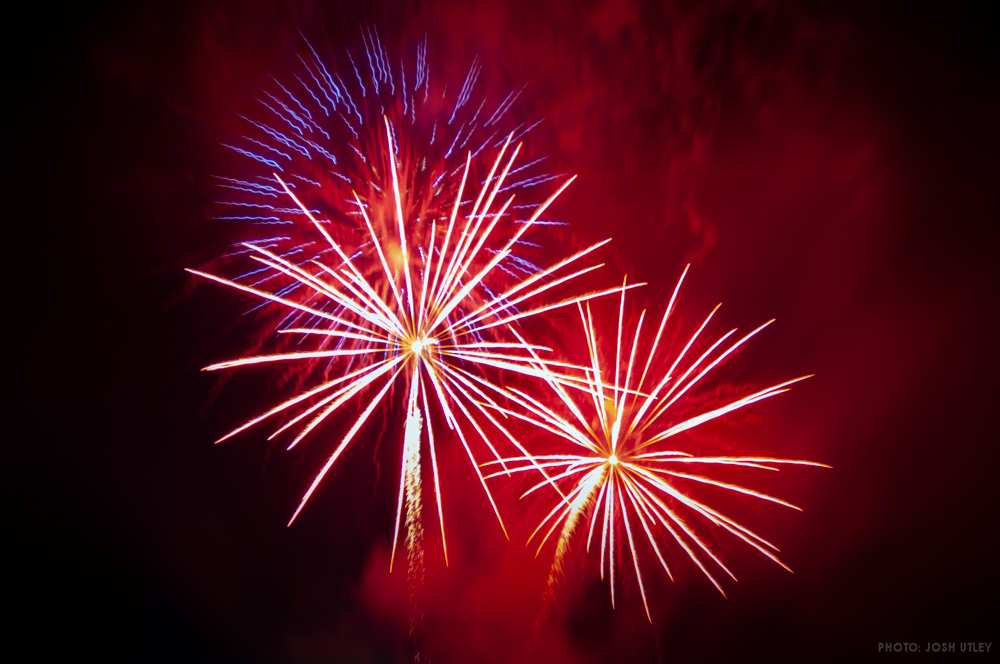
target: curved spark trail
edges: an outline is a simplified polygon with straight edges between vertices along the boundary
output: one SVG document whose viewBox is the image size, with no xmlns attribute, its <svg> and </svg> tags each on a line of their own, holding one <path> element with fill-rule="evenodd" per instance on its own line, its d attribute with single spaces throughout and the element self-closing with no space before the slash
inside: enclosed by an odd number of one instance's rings
<svg viewBox="0 0 1000 664">
<path fill-rule="evenodd" d="M 725 592 L 716 577 L 718 570 L 737 580 L 696 529 L 694 521 L 710 524 L 741 541 L 785 569 L 776 546 L 743 525 L 690 495 L 689 486 L 700 485 L 798 510 L 796 506 L 781 499 L 744 486 L 714 479 L 705 473 L 716 467 L 777 471 L 783 465 L 830 467 L 813 461 L 756 456 L 698 456 L 685 451 L 664 448 L 663 444 L 682 433 L 745 407 L 786 392 L 794 384 L 811 376 L 802 376 L 775 384 L 692 416 L 671 419 L 676 404 L 723 361 L 773 321 L 769 321 L 734 340 L 735 328 L 721 335 L 695 358 L 691 352 L 720 306 L 716 306 L 671 359 L 669 368 L 657 380 L 651 370 L 687 269 L 677 283 L 646 353 L 639 352 L 646 312 L 641 311 L 629 347 L 623 328 L 626 282 L 621 289 L 613 368 L 601 363 L 600 344 L 589 303 L 577 304 L 589 357 L 584 404 L 580 405 L 559 380 L 546 379 L 552 395 L 564 409 L 562 413 L 518 388 L 504 387 L 496 391 L 516 406 L 507 409 L 490 402 L 482 405 L 538 426 L 569 446 L 566 453 L 515 456 L 489 462 L 484 467 L 502 463 L 505 469 L 486 478 L 533 470 L 545 470 L 545 478 L 522 493 L 523 498 L 546 487 L 556 488 L 556 503 L 532 532 L 528 541 L 538 539 L 536 556 L 558 530 L 549 583 L 550 594 L 557 581 L 572 537 L 581 525 L 586 524 L 586 548 L 589 552 L 595 531 L 599 531 L 601 579 L 608 575 L 612 607 L 615 601 L 616 547 L 627 546 L 647 617 L 652 622 L 640 561 L 639 546 L 643 540 L 668 576 L 673 579 L 661 538 L 666 537 L 677 545 L 724 597 Z M 543 363 L 535 367 L 545 376 Z M 584 415 L 592 406 L 593 418 Z"/>
<path fill-rule="evenodd" d="M 347 359 L 360 367 L 343 367 L 336 377 L 301 391 L 221 437 L 219 443 L 269 419 L 285 418 L 269 438 L 296 429 L 288 448 L 293 448 L 347 403 L 357 403 L 361 409 L 307 489 L 288 524 L 295 521 L 332 468 L 355 439 L 364 424 L 395 387 L 405 391 L 404 439 L 390 570 L 402 526 L 406 526 L 411 564 L 419 565 L 423 535 L 421 523 L 421 439 L 426 440 L 445 561 L 447 552 L 439 472 L 431 410 L 436 408 L 463 447 L 506 536 L 506 529 L 469 441 L 474 431 L 496 459 L 501 458 L 480 421 L 490 422 L 522 455 L 528 453 L 487 407 L 501 408 L 488 394 L 501 388 L 490 375 L 496 373 L 541 377 L 562 389 L 588 390 L 581 367 L 538 357 L 550 349 L 526 342 L 515 327 L 518 322 L 538 314 L 619 292 L 617 286 L 551 301 L 541 296 L 603 266 L 599 263 L 580 268 L 579 263 L 610 240 L 600 241 L 516 281 L 496 272 L 499 265 L 575 178 L 568 178 L 521 224 L 510 218 L 514 194 L 499 199 L 521 149 L 510 134 L 502 144 L 481 187 L 471 201 L 464 201 L 473 157 L 468 151 L 446 225 L 433 220 L 420 243 L 414 240 L 414 223 L 403 207 L 404 192 L 393 147 L 393 126 L 388 118 L 383 118 L 387 162 L 391 183 L 380 206 L 367 206 L 355 192 L 353 196 L 363 236 L 350 247 L 335 239 L 326 220 L 313 213 L 280 173 L 273 176 L 274 186 L 303 217 L 329 249 L 330 260 L 312 259 L 302 266 L 257 243 L 243 243 L 253 261 L 282 274 L 330 306 L 326 309 L 200 270 L 189 272 L 289 310 L 316 316 L 322 323 L 314 327 L 284 327 L 279 332 L 321 342 L 317 349 L 246 356 L 208 366 L 209 371 L 247 366 Z M 490 278 L 498 294 L 484 298 L 476 294 Z M 333 348 L 321 344 L 330 338 L 345 342 Z M 387 252 L 391 241 L 399 251 L 395 261 Z M 487 251 L 490 241 L 499 241 L 499 251 Z M 389 216 L 373 220 L 373 211 Z M 357 252 L 362 242 L 372 249 Z"/>
</svg>

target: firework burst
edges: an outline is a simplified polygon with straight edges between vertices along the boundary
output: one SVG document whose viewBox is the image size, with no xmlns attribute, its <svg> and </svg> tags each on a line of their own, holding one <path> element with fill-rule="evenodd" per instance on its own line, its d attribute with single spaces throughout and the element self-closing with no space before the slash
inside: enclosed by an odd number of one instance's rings
<svg viewBox="0 0 1000 664">
<path fill-rule="evenodd" d="M 550 349 L 526 342 L 516 329 L 517 322 L 548 311 L 617 292 L 617 287 L 574 295 L 554 302 L 539 296 L 602 267 L 602 263 L 579 267 L 580 261 L 609 241 L 603 240 L 513 282 L 496 268 L 574 178 L 568 178 L 521 224 L 508 215 L 515 195 L 497 203 L 520 150 L 507 136 L 475 197 L 464 201 L 473 155 L 468 153 L 446 225 L 431 219 L 423 246 L 414 247 L 411 219 L 404 213 L 391 124 L 383 119 L 391 184 L 389 205 L 369 206 L 355 193 L 352 197 L 370 249 L 359 254 L 336 240 L 328 230 L 329 221 L 314 214 L 278 173 L 273 181 L 329 248 L 336 261 L 312 260 L 301 266 L 260 245 L 248 242 L 244 245 L 256 262 L 282 274 L 331 306 L 325 309 L 199 270 L 188 270 L 196 275 L 294 311 L 320 318 L 321 326 L 281 328 L 280 333 L 343 342 L 334 347 L 242 357 L 205 367 L 210 371 L 254 365 L 348 359 L 362 366 L 343 370 L 337 377 L 301 391 L 223 436 L 219 443 L 271 418 L 286 417 L 269 438 L 296 429 L 288 448 L 293 448 L 345 404 L 356 403 L 361 410 L 306 490 L 288 524 L 294 521 L 373 412 L 395 386 L 404 390 L 404 434 L 392 554 L 394 560 L 402 526 L 412 566 L 423 557 L 421 514 L 421 451 L 426 440 L 445 560 L 447 551 L 435 437 L 430 415 L 433 402 L 464 449 L 505 535 L 507 530 L 481 472 L 466 427 L 475 432 L 497 460 L 501 458 L 480 421 L 488 421 L 525 456 L 527 452 L 486 406 L 500 407 L 488 394 L 501 389 L 488 375 L 496 371 L 544 378 L 563 389 L 587 390 L 580 367 L 538 357 Z M 372 210 L 392 210 L 391 220 L 372 221 Z M 489 252 L 487 244 L 503 233 L 507 233 L 498 250 Z M 396 261 L 386 253 L 390 241 L 399 249 Z"/>
<path fill-rule="evenodd" d="M 669 362 L 669 368 L 656 380 L 652 375 L 664 333 L 688 268 L 684 268 L 646 353 L 640 351 L 646 311 L 642 310 L 629 343 L 623 329 L 626 283 L 622 283 L 612 368 L 602 363 L 600 342 L 589 303 L 577 304 L 590 361 L 585 371 L 586 397 L 582 406 L 555 376 L 545 379 L 553 395 L 563 407 L 562 413 L 517 387 L 505 387 L 498 391 L 513 405 L 499 408 L 494 401 L 483 405 L 537 426 L 570 445 L 568 453 L 516 456 L 483 465 L 504 464 L 504 470 L 486 477 L 536 470 L 550 472 L 523 493 L 522 498 L 546 488 L 555 488 L 556 503 L 529 536 L 528 543 L 537 540 L 536 556 L 558 530 L 549 580 L 549 594 L 558 580 L 571 539 L 581 526 L 586 526 L 586 547 L 589 552 L 595 532 L 599 532 L 601 578 L 608 578 L 612 607 L 615 602 L 616 551 L 626 545 L 647 617 L 652 622 L 640 560 L 639 544 L 644 541 L 666 574 L 673 579 L 663 538 L 673 541 L 723 595 L 725 591 L 716 577 L 719 571 L 737 579 L 696 529 L 707 523 L 731 535 L 785 569 L 790 569 L 777 556 L 778 548 L 758 534 L 691 495 L 690 486 L 701 485 L 798 510 L 795 505 L 760 491 L 703 475 L 706 470 L 718 466 L 775 471 L 786 465 L 829 467 L 813 461 L 755 456 L 699 456 L 664 446 L 680 434 L 739 409 L 786 392 L 794 384 L 811 376 L 801 376 L 772 385 L 692 416 L 672 417 L 679 402 L 723 361 L 773 321 L 761 325 L 739 337 L 735 328 L 721 335 L 696 357 L 689 358 L 718 309 L 716 305 Z M 546 369 L 541 362 L 535 366 L 544 377 Z"/>
</svg>

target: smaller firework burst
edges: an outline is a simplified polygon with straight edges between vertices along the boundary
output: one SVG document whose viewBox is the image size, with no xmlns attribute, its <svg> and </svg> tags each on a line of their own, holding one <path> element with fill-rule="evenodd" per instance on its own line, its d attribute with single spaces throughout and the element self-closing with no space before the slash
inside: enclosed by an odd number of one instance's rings
<svg viewBox="0 0 1000 664">
<path fill-rule="evenodd" d="M 645 357 L 639 352 L 646 311 L 641 312 L 628 350 L 623 354 L 626 283 L 622 284 L 613 361 L 611 370 L 601 362 L 600 345 L 589 303 L 577 305 L 589 356 L 586 378 L 586 402 L 583 406 L 556 380 L 545 381 L 565 411 L 561 413 L 523 390 L 508 386 L 501 391 L 513 406 L 501 408 L 503 413 L 527 421 L 570 445 L 566 453 L 518 456 L 501 460 L 508 466 L 486 478 L 544 468 L 544 479 L 523 492 L 522 498 L 545 488 L 555 490 L 556 503 L 528 537 L 529 544 L 537 539 L 536 556 L 558 530 L 548 589 L 554 591 L 573 534 L 585 525 L 587 551 L 599 530 L 601 578 L 608 577 L 612 607 L 615 602 L 616 547 L 627 546 L 647 617 L 652 621 L 640 564 L 639 540 L 644 540 L 664 571 L 673 580 L 664 539 L 675 542 L 724 597 L 725 593 L 717 577 L 719 571 L 737 579 L 697 530 L 707 523 L 725 531 L 785 569 L 790 569 L 777 557 L 778 547 L 737 521 L 691 496 L 690 487 L 703 485 L 802 511 L 791 503 L 748 487 L 714 479 L 702 473 L 719 466 L 775 471 L 785 465 L 830 467 L 813 461 L 755 456 L 698 456 L 686 451 L 664 448 L 668 441 L 683 433 L 752 404 L 782 394 L 809 375 L 786 380 L 691 416 L 673 417 L 679 402 L 723 361 L 774 321 L 768 321 L 739 337 L 735 328 L 721 335 L 695 358 L 689 356 L 720 307 L 713 309 L 674 356 L 665 372 L 656 380 L 651 374 L 687 268 L 677 282 Z M 585 414 L 592 406 L 593 416 Z"/>
</svg>

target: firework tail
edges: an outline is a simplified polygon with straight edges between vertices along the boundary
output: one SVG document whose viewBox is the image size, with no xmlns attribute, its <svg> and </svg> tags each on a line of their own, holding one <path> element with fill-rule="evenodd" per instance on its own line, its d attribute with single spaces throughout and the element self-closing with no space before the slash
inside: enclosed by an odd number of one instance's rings
<svg viewBox="0 0 1000 664">
<path fill-rule="evenodd" d="M 595 469 L 583 482 L 582 488 L 566 507 L 567 515 L 561 530 L 547 578 L 543 603 L 543 613 L 548 613 L 558 585 L 563 575 L 563 562 L 565 555 L 569 549 L 569 543 L 582 516 L 587 510 L 595 493 L 601 484 L 601 476 L 604 472 L 603 468 Z M 541 546 L 536 553 L 540 553 Z"/>
<path fill-rule="evenodd" d="M 404 475 L 406 544 L 407 556 L 407 576 L 411 612 L 410 635 L 415 637 L 422 613 L 419 600 L 424 580 L 424 567 L 421 483 L 420 442 L 422 427 L 422 415 L 418 407 L 407 415 L 404 437 Z"/>
</svg>

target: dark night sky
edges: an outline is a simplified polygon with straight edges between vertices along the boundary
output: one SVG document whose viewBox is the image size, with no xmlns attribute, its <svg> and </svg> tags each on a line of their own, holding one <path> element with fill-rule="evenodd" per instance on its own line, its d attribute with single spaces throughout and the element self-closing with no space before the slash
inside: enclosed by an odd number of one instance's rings
<svg viewBox="0 0 1000 664">
<path fill-rule="evenodd" d="M 591 560 L 579 557 L 565 595 L 541 631 L 534 630 L 544 569 L 522 547 L 527 520 L 504 543 L 474 486 L 456 478 L 452 514 L 455 556 L 448 571 L 431 555 L 425 646 L 433 661 L 793 661 L 875 657 L 879 640 L 992 641 L 996 647 L 997 436 L 991 426 L 996 368 L 995 224 L 997 88 L 990 23 L 980 12 L 943 2 L 927 11 L 879 3 L 718 3 L 463 3 L 443 1 L 397 3 L 175 3 L 48 14 L 13 30 L 31 34 L 7 62 L 24 89 L 6 103 L 24 115 L 8 128 L 15 141 L 14 213 L 8 216 L 6 250 L 19 252 L 8 282 L 16 296 L 9 316 L 20 372 L 9 382 L 21 398 L 8 418 L 6 471 L 16 518 L 8 537 L 11 631 L 42 658 L 97 655 L 104 661 L 369 662 L 406 661 L 404 581 L 384 575 L 394 478 L 367 453 L 350 456 L 299 525 L 283 527 L 318 456 L 281 454 L 253 435 L 225 448 L 209 444 L 257 400 L 251 382 L 221 386 L 197 368 L 234 350 L 224 334 L 239 305 L 216 290 L 194 289 L 181 268 L 209 259 L 219 235 L 206 218 L 211 162 L 230 119 L 295 47 L 299 28 L 330 45 L 355 44 L 360 24 L 376 24 L 390 48 L 428 32 L 434 62 L 465 62 L 478 52 L 488 78 L 529 83 L 524 109 L 547 118 L 533 148 L 581 177 L 560 204 L 581 244 L 614 233 L 610 264 L 651 282 L 650 305 L 689 259 L 691 303 L 726 302 L 726 321 L 744 325 L 774 315 L 779 325 L 739 360 L 739 377 L 768 379 L 811 370 L 818 378 L 755 413 L 741 444 L 829 461 L 835 471 L 792 473 L 777 489 L 807 509 L 804 514 L 759 513 L 761 529 L 776 538 L 796 574 L 790 576 L 734 547 L 726 552 L 742 578 L 724 601 L 682 563 L 679 583 L 651 582 L 655 627 L 647 626 L 634 590 L 611 612 Z"/>
</svg>

